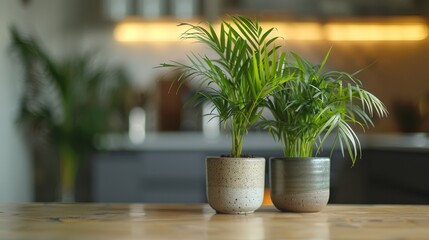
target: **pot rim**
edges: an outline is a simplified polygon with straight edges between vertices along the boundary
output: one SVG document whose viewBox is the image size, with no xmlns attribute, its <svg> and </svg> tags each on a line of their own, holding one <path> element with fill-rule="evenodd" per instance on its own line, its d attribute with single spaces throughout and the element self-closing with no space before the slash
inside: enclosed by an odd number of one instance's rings
<svg viewBox="0 0 429 240">
<path fill-rule="evenodd" d="M 271 157 L 269 158 L 270 162 L 272 160 L 291 161 L 297 161 L 320 160 L 330 160 L 330 157 Z"/>
<path fill-rule="evenodd" d="M 227 160 L 232 160 L 249 161 L 255 161 L 266 160 L 265 157 L 229 157 L 213 156 L 206 156 L 206 159 L 210 159 Z"/>
</svg>

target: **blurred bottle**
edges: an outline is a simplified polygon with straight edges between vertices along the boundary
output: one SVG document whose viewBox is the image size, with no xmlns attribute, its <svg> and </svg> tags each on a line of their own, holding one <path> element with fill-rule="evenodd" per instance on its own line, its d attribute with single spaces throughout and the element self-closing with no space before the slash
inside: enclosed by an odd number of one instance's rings
<svg viewBox="0 0 429 240">
<path fill-rule="evenodd" d="M 134 144 L 139 144 L 144 142 L 146 135 L 146 113 L 144 109 L 140 107 L 135 107 L 130 111 L 129 118 L 129 137 L 130 141 Z"/>
<path fill-rule="evenodd" d="M 213 108 L 213 104 L 210 102 L 205 102 L 203 103 L 202 114 L 202 125 L 203 135 L 208 138 L 216 138 L 220 136 L 220 125 L 219 118 L 217 117 L 218 113 L 217 109 Z"/>
</svg>

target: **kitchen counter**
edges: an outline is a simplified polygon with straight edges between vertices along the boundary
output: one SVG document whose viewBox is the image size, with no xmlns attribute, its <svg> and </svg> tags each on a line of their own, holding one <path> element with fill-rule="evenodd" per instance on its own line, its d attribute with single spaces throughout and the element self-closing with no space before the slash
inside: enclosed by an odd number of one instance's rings
<svg viewBox="0 0 429 240">
<path fill-rule="evenodd" d="M 202 203 L 206 202 L 205 185 L 205 157 L 226 154 L 230 152 L 230 138 L 227 134 L 216 138 L 207 138 L 203 134 L 195 132 L 185 133 L 149 133 L 144 142 L 137 144 L 132 144 L 125 135 L 111 135 L 106 137 L 100 146 L 101 150 L 92 161 L 92 177 L 93 189 L 91 200 L 98 202 L 113 202 Z M 356 161 L 355 167 L 351 168 L 351 161 L 347 155 L 344 157 L 338 148 L 331 154 L 331 203 L 358 203 L 425 204 L 429 203 L 428 168 L 429 140 L 428 135 L 420 132 L 415 134 L 359 134 L 362 147 L 362 157 Z M 250 132 L 246 137 L 243 148 L 244 153 L 267 158 L 283 155 L 280 144 L 276 143 L 268 133 Z M 330 148 L 326 145 L 320 156 L 330 156 Z M 326 144 L 330 143 L 333 139 L 328 139 Z"/>
<path fill-rule="evenodd" d="M 98 146 L 100 150 L 112 150 L 147 151 L 221 151 L 230 150 L 231 146 L 231 137 L 228 135 L 222 135 L 215 137 L 208 137 L 200 132 L 165 132 L 161 133 L 148 133 L 143 142 L 137 143 L 132 143 L 127 134 L 111 134 L 101 137 L 98 142 Z M 244 144 L 244 148 L 255 150 L 273 151 L 281 149 L 280 145 L 276 143 L 270 135 L 266 133 L 258 133 L 252 132 L 245 137 Z"/>
<path fill-rule="evenodd" d="M 32 203 L 28 204 L 20 204 L 0 205 L 0 239 L 40 240 L 59 239 L 63 240 L 72 239 L 101 239 L 105 240 L 114 239 L 214 239 L 403 239 L 428 239 L 429 233 L 429 206 L 425 205 L 328 205 L 322 212 L 301 214 L 293 213 L 281 213 L 271 206 L 265 206 L 253 214 L 243 215 L 231 215 L 217 214 L 206 204 L 173 205 L 151 204 L 51 204 Z"/>
<path fill-rule="evenodd" d="M 165 133 L 148 133 L 142 143 L 132 143 L 126 134 L 111 134 L 101 137 L 98 142 L 98 148 L 101 150 L 116 150 L 139 151 L 229 151 L 231 147 L 231 137 L 228 135 L 223 135 L 213 138 L 204 136 L 201 132 L 182 132 L 178 133 L 169 132 Z M 429 151 L 429 135 L 424 133 L 399 134 L 401 133 L 376 134 L 358 134 L 361 144 L 363 150 L 372 149 L 386 149 L 410 151 Z M 271 136 L 271 135 L 265 132 L 251 132 L 245 136 L 243 149 L 251 151 L 276 151 L 281 152 L 281 148 L 280 143 L 276 143 Z M 325 143 L 328 150 L 334 139 L 331 136 Z"/>
</svg>

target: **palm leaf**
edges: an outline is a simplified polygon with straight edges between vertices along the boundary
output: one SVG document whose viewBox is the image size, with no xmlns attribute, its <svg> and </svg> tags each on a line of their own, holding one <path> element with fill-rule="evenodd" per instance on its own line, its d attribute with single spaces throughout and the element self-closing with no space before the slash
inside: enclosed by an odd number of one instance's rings
<svg viewBox="0 0 429 240">
<path fill-rule="evenodd" d="M 286 66 L 283 72 L 294 78 L 282 85 L 282 89 L 276 90 L 264 104 L 272 113 L 274 120 L 263 119 L 262 126 L 270 132 L 276 140 L 281 141 L 285 157 L 308 157 L 319 154 L 324 144 L 330 135 L 334 134 L 334 139 L 331 149 L 331 155 L 337 143 L 344 157 L 346 151 L 354 165 L 357 157 L 361 154 L 361 147 L 358 137 L 349 124 L 353 124 L 363 127 L 374 126 L 371 117 L 375 114 L 380 117 L 387 116 L 387 111 L 383 103 L 372 94 L 362 88 L 362 82 L 355 77 L 358 72 L 351 74 L 339 71 L 321 71 L 326 66 L 331 50 L 330 48 L 320 65 L 314 65 L 297 54 L 292 52 L 290 61 L 285 62 Z"/>
<path fill-rule="evenodd" d="M 194 80 L 214 86 L 209 93 L 202 92 L 201 96 L 205 97 L 207 101 L 212 101 L 219 113 L 219 117 L 224 124 L 229 126 L 233 140 L 231 154 L 237 157 L 241 155 L 243 138 L 249 127 L 257 122 L 261 117 L 262 112 L 261 107 L 268 96 L 289 79 L 282 74 L 284 70 L 285 54 L 280 53 L 280 47 L 273 45 L 278 36 L 271 37 L 273 29 L 264 31 L 256 20 L 238 16 L 230 16 L 228 20 L 223 20 L 218 31 L 209 23 L 204 27 L 200 25 L 184 24 L 179 25 L 189 27 L 182 35 L 182 38 L 192 39 L 207 46 L 215 53 L 215 57 L 201 56 L 192 54 L 189 60 L 191 64 L 185 64 L 174 62 L 161 64 L 160 67 L 165 67 L 184 72 L 183 77 L 190 76 Z M 202 79 L 196 79 L 196 75 Z M 182 78 L 177 81 L 186 80 Z"/>
</svg>

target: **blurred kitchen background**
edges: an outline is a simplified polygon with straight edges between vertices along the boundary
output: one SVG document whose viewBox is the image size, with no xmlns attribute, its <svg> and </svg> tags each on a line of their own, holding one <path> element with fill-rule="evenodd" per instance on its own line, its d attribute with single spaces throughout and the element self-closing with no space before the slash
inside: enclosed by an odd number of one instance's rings
<svg viewBox="0 0 429 240">
<path fill-rule="evenodd" d="M 360 134 L 363 148 L 363 156 L 354 167 L 336 151 L 332 158 L 331 203 L 429 203 L 429 137 L 429 41 L 428 37 L 429 1 L 421 0 L 213 0 L 1 0 L 0 8 L 0 202 L 57 201 L 112 202 L 205 202 L 205 180 L 204 159 L 206 155 L 228 154 L 230 138 L 220 131 L 216 121 L 208 122 L 204 116 L 209 106 L 194 106 L 185 104 L 192 96 L 196 86 L 186 85 L 179 90 L 171 82 L 177 75 L 155 67 L 170 60 L 184 61 L 190 51 L 210 54 L 203 46 L 178 39 L 183 29 L 176 26 L 180 22 L 216 21 L 227 14 L 240 14 L 258 18 L 264 25 L 277 27 L 289 49 L 297 52 L 315 62 L 320 62 L 331 46 L 332 52 L 328 67 L 352 72 L 368 67 L 360 76 L 366 87 L 386 104 L 390 113 L 389 118 L 375 120 L 376 127 Z M 255 129 L 245 140 L 245 153 L 268 157 L 281 155 L 281 148 L 270 136 Z M 75 172 L 77 178 L 70 177 Z"/>
</svg>

